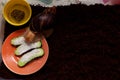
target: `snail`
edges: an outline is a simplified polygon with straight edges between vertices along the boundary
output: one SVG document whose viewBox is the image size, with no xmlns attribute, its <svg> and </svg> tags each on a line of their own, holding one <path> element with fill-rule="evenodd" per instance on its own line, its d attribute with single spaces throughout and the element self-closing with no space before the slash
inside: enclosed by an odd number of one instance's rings
<svg viewBox="0 0 120 80">
<path fill-rule="evenodd" d="M 48 29 L 52 26 L 55 16 L 56 12 L 56 7 L 50 7 L 46 9 L 41 13 L 40 13 L 31 19 L 31 23 L 30 23 L 29 27 L 25 33 L 25 35 L 24 36 L 26 41 L 31 42 L 32 42 L 36 35 L 39 34 L 43 34 L 44 36 L 44 31 Z"/>
</svg>

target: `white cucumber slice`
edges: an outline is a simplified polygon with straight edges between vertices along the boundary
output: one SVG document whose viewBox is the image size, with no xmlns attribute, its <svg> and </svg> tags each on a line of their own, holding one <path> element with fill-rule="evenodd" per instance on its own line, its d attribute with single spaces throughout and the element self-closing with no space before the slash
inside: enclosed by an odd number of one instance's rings
<svg viewBox="0 0 120 80">
<path fill-rule="evenodd" d="M 41 41 L 36 41 L 38 42 L 30 43 L 24 43 L 17 47 L 15 51 L 15 55 L 19 56 L 28 51 L 32 49 L 41 47 Z"/>
<path fill-rule="evenodd" d="M 25 65 L 36 58 L 40 57 L 44 55 L 44 50 L 41 48 L 37 48 L 39 49 L 34 49 L 31 51 L 23 55 L 18 62 L 18 66 L 21 67 L 25 66 Z"/>
<path fill-rule="evenodd" d="M 24 36 L 20 36 L 16 37 L 11 40 L 11 44 L 15 46 L 17 46 L 22 44 L 26 41 L 25 40 Z"/>
</svg>

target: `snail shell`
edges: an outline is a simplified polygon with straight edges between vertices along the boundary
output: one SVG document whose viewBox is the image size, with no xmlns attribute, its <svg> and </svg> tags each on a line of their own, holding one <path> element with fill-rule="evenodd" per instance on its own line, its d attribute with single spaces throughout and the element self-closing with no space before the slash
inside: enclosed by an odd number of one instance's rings
<svg viewBox="0 0 120 80">
<path fill-rule="evenodd" d="M 56 9 L 55 7 L 51 7 L 53 8 L 44 9 L 46 10 L 36 16 L 32 18 L 30 26 L 30 30 L 36 33 L 41 33 L 42 31 L 47 29 L 51 27 L 55 17 Z"/>
<path fill-rule="evenodd" d="M 40 33 L 41 36 L 41 32 L 43 35 L 44 33 L 43 34 L 44 30 L 49 29 L 51 27 L 55 17 L 56 12 L 56 8 L 54 7 L 50 7 L 52 8 L 48 8 L 46 9 L 41 13 L 32 18 L 29 28 L 27 29 L 24 35 L 26 41 L 29 42 L 33 42 L 36 36 Z"/>
</svg>

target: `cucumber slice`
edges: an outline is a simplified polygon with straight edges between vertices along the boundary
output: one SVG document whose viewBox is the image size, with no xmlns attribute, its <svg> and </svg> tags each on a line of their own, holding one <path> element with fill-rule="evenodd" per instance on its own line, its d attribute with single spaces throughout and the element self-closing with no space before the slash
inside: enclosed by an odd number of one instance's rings
<svg viewBox="0 0 120 80">
<path fill-rule="evenodd" d="M 25 42 L 25 38 L 23 36 L 19 36 L 14 38 L 11 40 L 11 44 L 14 46 L 17 46 L 23 44 Z"/>
<path fill-rule="evenodd" d="M 28 51 L 32 49 L 41 47 L 41 41 L 36 41 L 38 42 L 30 43 L 24 43 L 17 47 L 15 51 L 15 55 L 19 56 Z"/>
<path fill-rule="evenodd" d="M 37 48 L 39 49 L 34 49 L 31 51 L 23 55 L 18 62 L 18 66 L 21 67 L 25 66 L 25 65 L 36 58 L 40 57 L 44 55 L 44 50 L 41 48 Z"/>
</svg>

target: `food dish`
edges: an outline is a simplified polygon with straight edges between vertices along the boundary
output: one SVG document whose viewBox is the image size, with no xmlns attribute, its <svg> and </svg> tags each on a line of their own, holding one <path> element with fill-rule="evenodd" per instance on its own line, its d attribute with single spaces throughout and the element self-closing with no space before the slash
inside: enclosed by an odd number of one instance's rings
<svg viewBox="0 0 120 80">
<path fill-rule="evenodd" d="M 12 25 L 16 26 L 20 26 L 25 24 L 26 23 L 30 20 L 32 14 L 32 10 L 30 5 L 29 4 L 26 0 L 16 0 L 18 1 L 14 0 L 9 0 L 11 1 L 8 1 L 5 5 L 3 9 L 3 15 L 6 21 Z"/>
<path fill-rule="evenodd" d="M 26 30 L 27 29 L 20 29 L 22 30 L 18 30 L 10 34 L 6 39 L 3 44 L 2 49 L 2 58 L 4 63 L 9 70 L 17 74 L 22 75 L 27 75 L 32 74 L 36 72 L 42 68 L 46 62 L 49 54 L 49 50 L 47 42 L 44 36 L 43 35 L 41 40 L 42 44 L 42 47 L 44 51 L 44 56 L 43 56 L 40 58 L 38 58 L 27 64 L 26 66 L 22 67 L 22 68 L 17 65 L 17 61 L 21 58 L 17 56 L 14 54 L 14 51 L 16 48 L 12 46 L 10 42 L 12 38 L 22 35 Z"/>
</svg>

